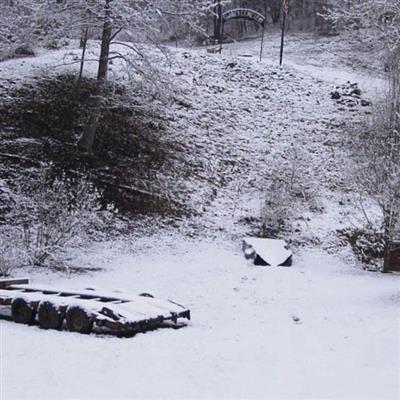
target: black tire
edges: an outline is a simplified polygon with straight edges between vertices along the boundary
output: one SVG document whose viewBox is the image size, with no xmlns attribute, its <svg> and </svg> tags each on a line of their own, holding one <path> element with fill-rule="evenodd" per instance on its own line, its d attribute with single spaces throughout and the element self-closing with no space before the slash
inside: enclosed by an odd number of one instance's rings
<svg viewBox="0 0 400 400">
<path fill-rule="evenodd" d="M 38 316 L 39 326 L 44 329 L 59 329 L 62 327 L 63 319 L 63 315 L 54 304 L 48 301 L 45 301 L 40 303 L 38 310 Z"/>
<path fill-rule="evenodd" d="M 92 331 L 93 325 L 93 320 L 91 316 L 82 308 L 78 306 L 72 306 L 67 309 L 66 316 L 66 322 L 68 330 L 84 334 L 88 334 Z"/>
<path fill-rule="evenodd" d="M 36 314 L 36 310 L 25 300 L 21 298 L 17 298 L 13 300 L 11 307 L 12 317 L 15 322 L 25 324 L 33 324 L 35 319 Z"/>
</svg>

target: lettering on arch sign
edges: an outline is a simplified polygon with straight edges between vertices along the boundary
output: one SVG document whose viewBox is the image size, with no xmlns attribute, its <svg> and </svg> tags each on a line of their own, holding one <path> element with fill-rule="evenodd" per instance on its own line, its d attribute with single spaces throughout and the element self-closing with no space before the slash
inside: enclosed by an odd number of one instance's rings
<svg viewBox="0 0 400 400">
<path fill-rule="evenodd" d="M 264 27 L 265 21 L 265 17 L 261 14 L 253 10 L 249 9 L 241 8 L 236 8 L 238 9 L 233 9 L 226 12 L 222 15 L 222 22 L 225 23 L 231 20 L 236 19 L 245 19 L 254 21 L 258 23 L 262 26 Z"/>
</svg>

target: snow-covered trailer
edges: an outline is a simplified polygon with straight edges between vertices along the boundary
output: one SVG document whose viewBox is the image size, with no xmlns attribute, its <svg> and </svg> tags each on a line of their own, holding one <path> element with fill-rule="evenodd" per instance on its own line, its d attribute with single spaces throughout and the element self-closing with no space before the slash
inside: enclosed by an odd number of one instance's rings
<svg viewBox="0 0 400 400">
<path fill-rule="evenodd" d="M 103 328 L 121 336 L 143 332 L 163 326 L 182 326 L 180 319 L 190 319 L 190 311 L 183 306 L 170 300 L 160 300 L 146 293 L 134 296 L 117 296 L 99 293 L 92 289 L 86 289 L 82 291 L 74 291 L 33 286 L 28 284 L 29 279 L 0 279 L 0 306 L 11 308 L 11 317 L 15 322 L 31 325 L 37 322 L 40 327 L 46 329 L 61 329 L 65 326 L 70 331 L 89 334 L 95 326 Z"/>
</svg>

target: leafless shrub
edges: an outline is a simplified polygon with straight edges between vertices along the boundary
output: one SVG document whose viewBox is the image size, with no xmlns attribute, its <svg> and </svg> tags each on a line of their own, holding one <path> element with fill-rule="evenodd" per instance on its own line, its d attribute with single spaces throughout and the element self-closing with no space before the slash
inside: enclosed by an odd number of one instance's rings
<svg viewBox="0 0 400 400">
<path fill-rule="evenodd" d="M 0 229 L 0 276 L 8 276 L 17 268 L 23 266 L 26 262 L 26 257 L 25 253 L 22 248 L 20 241 L 20 236 L 16 230 L 12 228 L 6 229 Z"/>
<path fill-rule="evenodd" d="M 354 136 L 352 147 L 357 150 L 353 155 L 355 161 L 354 165 L 353 178 L 359 192 L 367 196 L 373 200 L 381 211 L 381 220 L 382 226 L 374 227 L 375 231 L 383 234 L 384 250 L 384 272 L 388 267 L 390 252 L 390 243 L 398 237 L 400 230 L 400 83 L 400 68 L 391 70 L 390 89 L 385 100 L 376 106 L 372 118 L 367 127 Z"/>
<path fill-rule="evenodd" d="M 90 226 L 98 222 L 99 194 L 88 180 L 84 178 L 72 179 L 65 176 L 52 178 L 47 170 L 27 184 L 18 181 L 17 192 L 14 199 L 15 204 L 7 219 L 18 229 L 21 246 L 31 264 L 38 266 L 51 266 L 57 263 L 62 263 L 62 254 L 67 246 L 78 245 L 82 243 Z"/>
<path fill-rule="evenodd" d="M 29 261 L 28 255 L 24 246 L 21 230 L 16 225 L 12 224 L 6 225 L 4 224 L 0 226 L 0 252 L 1 274 L 5 276 L 10 275 L 14 270 L 27 265 Z"/>
<path fill-rule="evenodd" d="M 301 217 L 304 209 L 317 209 L 317 198 L 316 187 L 313 181 L 309 165 L 305 154 L 294 145 L 287 152 L 287 157 L 275 157 L 273 163 L 269 165 L 265 187 L 265 198 L 262 210 L 262 230 L 264 235 L 275 235 L 284 230 L 290 230 L 293 219 Z"/>
<path fill-rule="evenodd" d="M 0 276 L 9 276 L 14 269 L 16 265 L 16 258 L 15 258 L 10 250 L 10 247 L 5 247 L 4 243 L 0 243 L 1 247 L 0 256 Z"/>
</svg>

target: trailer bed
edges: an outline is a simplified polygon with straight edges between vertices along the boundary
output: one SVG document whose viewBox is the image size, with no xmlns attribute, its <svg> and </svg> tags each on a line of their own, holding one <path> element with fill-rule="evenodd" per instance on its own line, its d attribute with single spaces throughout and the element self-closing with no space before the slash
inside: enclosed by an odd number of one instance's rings
<svg viewBox="0 0 400 400">
<path fill-rule="evenodd" d="M 144 293 L 135 296 L 116 293 L 101 293 L 93 289 L 80 290 L 76 291 L 72 290 L 56 289 L 52 287 L 29 285 L 27 280 L 12 280 L 0 280 L 0 306 L 11 307 L 11 314 L 14 321 L 29 324 L 37 323 L 44 329 L 61 329 L 65 326 L 68 330 L 83 333 L 90 333 L 94 327 L 104 328 L 119 335 L 131 335 L 139 332 L 143 332 L 168 324 L 180 327 L 182 319 L 190 320 L 190 311 L 183 306 L 170 300 L 164 300 L 156 299 L 151 295 Z"/>
</svg>

